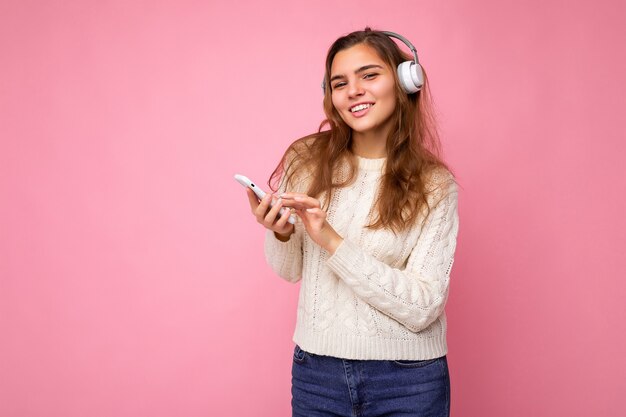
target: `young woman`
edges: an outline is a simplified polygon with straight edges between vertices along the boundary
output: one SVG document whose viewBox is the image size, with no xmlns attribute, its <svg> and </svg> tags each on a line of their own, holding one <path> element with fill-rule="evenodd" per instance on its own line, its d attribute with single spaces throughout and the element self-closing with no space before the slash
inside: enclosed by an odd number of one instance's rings
<svg viewBox="0 0 626 417">
<path fill-rule="evenodd" d="M 324 109 L 327 117 L 317 132 L 291 143 L 270 179 L 277 191 L 260 201 L 247 189 L 252 212 L 266 229 L 265 256 L 273 271 L 292 284 L 301 280 L 292 373 L 292 407 L 294 416 L 449 416 L 450 388 L 447 359 L 445 306 L 458 229 L 457 186 L 454 177 L 439 156 L 439 141 L 431 111 L 427 79 L 417 61 L 416 52 L 412 58 L 401 51 L 391 37 L 407 41 L 399 35 L 366 28 L 335 40 L 327 55 L 324 84 Z M 296 214 L 296 225 L 286 222 L 290 214 Z M 279 215 L 281 207 L 290 208 Z M 270 209 L 270 198 L 276 203 Z"/>
</svg>

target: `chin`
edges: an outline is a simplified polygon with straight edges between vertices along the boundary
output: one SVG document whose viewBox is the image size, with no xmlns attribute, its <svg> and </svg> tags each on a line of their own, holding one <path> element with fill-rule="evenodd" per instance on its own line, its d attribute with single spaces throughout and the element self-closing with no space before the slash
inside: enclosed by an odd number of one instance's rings
<svg viewBox="0 0 626 417">
<path fill-rule="evenodd" d="M 366 133 L 366 132 L 375 130 L 378 127 L 373 124 L 369 123 L 365 124 L 349 125 L 353 131 L 361 133 Z"/>
</svg>

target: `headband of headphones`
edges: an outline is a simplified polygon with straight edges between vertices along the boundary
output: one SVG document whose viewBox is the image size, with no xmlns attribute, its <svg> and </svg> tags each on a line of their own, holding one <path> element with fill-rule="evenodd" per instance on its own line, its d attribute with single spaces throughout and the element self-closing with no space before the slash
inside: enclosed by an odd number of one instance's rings
<svg viewBox="0 0 626 417">
<path fill-rule="evenodd" d="M 399 81 L 404 91 L 408 94 L 414 93 L 420 90 L 424 83 L 423 71 L 419 63 L 416 48 L 404 37 L 396 33 L 388 31 L 382 31 L 380 32 L 390 37 L 397 38 L 407 45 L 412 52 L 414 59 L 413 61 L 405 61 L 398 65 L 397 70 Z M 326 89 L 326 80 L 324 76 L 321 87 L 325 94 Z"/>
</svg>

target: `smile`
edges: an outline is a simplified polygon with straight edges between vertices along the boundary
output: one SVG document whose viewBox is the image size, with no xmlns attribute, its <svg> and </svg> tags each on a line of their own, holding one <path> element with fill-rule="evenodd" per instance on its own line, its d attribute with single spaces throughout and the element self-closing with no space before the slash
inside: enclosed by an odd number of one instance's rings
<svg viewBox="0 0 626 417">
<path fill-rule="evenodd" d="M 365 104 L 360 104 L 353 107 L 349 109 L 352 115 L 356 117 L 361 117 L 368 113 L 370 108 L 375 104 L 371 103 L 363 103 Z"/>
<path fill-rule="evenodd" d="M 374 104 L 370 103 L 366 103 L 364 104 L 360 104 L 351 108 L 350 111 L 352 112 L 356 112 L 372 106 Z"/>
</svg>

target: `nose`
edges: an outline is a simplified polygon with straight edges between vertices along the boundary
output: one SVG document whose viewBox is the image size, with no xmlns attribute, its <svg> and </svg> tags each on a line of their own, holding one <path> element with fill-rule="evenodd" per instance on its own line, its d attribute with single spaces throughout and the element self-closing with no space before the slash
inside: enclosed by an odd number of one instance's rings
<svg viewBox="0 0 626 417">
<path fill-rule="evenodd" d="M 355 97 L 363 95 L 364 91 L 362 86 L 358 79 L 348 84 L 348 95 L 351 97 Z"/>
</svg>

